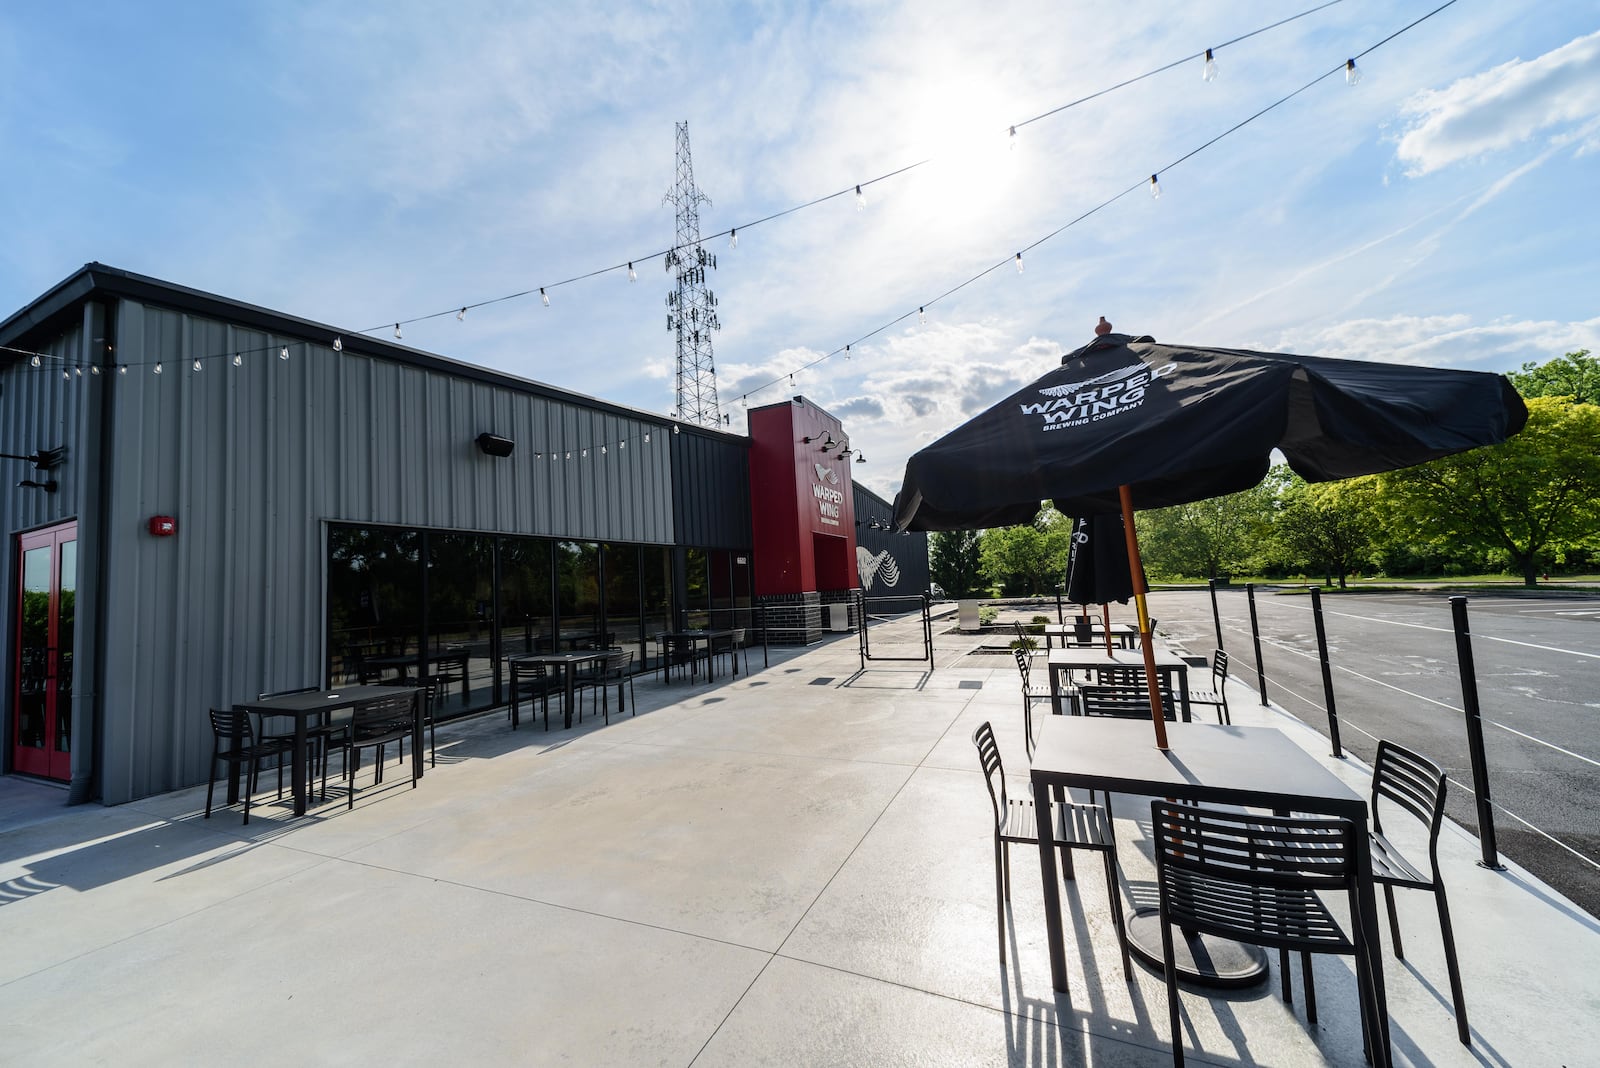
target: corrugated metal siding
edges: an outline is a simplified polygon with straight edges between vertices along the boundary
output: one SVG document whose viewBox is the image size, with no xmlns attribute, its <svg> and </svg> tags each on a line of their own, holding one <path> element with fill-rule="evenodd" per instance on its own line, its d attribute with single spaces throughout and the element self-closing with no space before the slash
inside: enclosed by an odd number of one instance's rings
<svg viewBox="0 0 1600 1068">
<path fill-rule="evenodd" d="M 325 520 L 667 544 L 674 542 L 672 446 L 661 425 L 465 379 L 124 301 L 119 306 L 120 360 L 138 366 L 114 384 L 115 455 L 109 475 L 114 534 L 110 547 L 105 737 L 104 797 L 113 803 L 205 780 L 211 744 L 205 708 L 318 679 L 321 668 Z M 515 440 L 510 458 L 485 457 L 474 442 L 486 430 Z M 143 532 L 147 518 L 158 513 L 177 516 L 178 536 L 160 540 Z M 238 369 L 225 357 L 191 370 L 193 357 L 242 352 Z M 280 344 L 291 349 L 288 361 L 276 358 Z M 700 544 L 748 544 L 736 538 Z"/>
<path fill-rule="evenodd" d="M 907 598 L 905 604 L 883 606 L 892 611 L 908 611 L 917 606 L 912 600 L 928 590 L 930 581 L 927 536 L 924 532 L 914 532 L 904 535 L 882 527 L 890 525 L 893 517 L 892 506 L 858 484 L 853 486 L 853 502 L 857 524 L 857 546 L 873 559 L 886 552 L 894 561 L 898 580 L 892 585 L 888 582 L 889 572 L 881 562 L 877 563 L 872 586 L 865 587 L 865 576 L 858 576 L 867 597 L 874 598 Z M 872 529 L 869 524 L 876 519 L 881 529 Z"/>
<path fill-rule="evenodd" d="M 752 546 L 748 443 L 699 434 L 688 430 L 672 436 L 674 524 L 680 544 L 712 548 L 746 549 Z"/>
</svg>

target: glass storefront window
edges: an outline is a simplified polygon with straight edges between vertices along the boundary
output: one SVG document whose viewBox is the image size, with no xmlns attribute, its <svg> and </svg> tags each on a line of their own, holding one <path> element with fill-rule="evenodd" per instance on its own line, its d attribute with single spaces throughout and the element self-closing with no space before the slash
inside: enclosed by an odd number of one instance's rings
<svg viewBox="0 0 1600 1068">
<path fill-rule="evenodd" d="M 660 652 L 653 640 L 656 634 L 674 629 L 671 586 L 671 549 L 647 545 L 641 551 L 641 583 L 643 611 L 643 631 L 646 641 L 645 652 L 647 656 L 640 659 L 645 670 L 652 670 L 659 665 L 655 658 Z"/>
<path fill-rule="evenodd" d="M 708 626 L 710 619 L 711 596 L 708 569 L 708 554 L 705 549 L 690 548 L 685 551 L 686 578 L 685 623 L 689 629 L 702 629 Z"/>
<path fill-rule="evenodd" d="M 553 628 L 554 620 L 551 565 L 552 543 L 546 539 L 526 538 L 503 538 L 500 543 L 500 576 L 501 618 L 503 629 L 501 646 L 503 654 L 553 651 Z"/>
<path fill-rule="evenodd" d="M 642 626 L 640 576 L 640 548 L 635 545 L 606 543 L 603 547 L 604 580 L 605 586 L 604 611 L 609 647 L 622 649 L 633 653 L 632 663 L 636 668 L 643 665 L 645 659 Z"/>
<path fill-rule="evenodd" d="M 328 586 L 328 673 L 330 682 L 375 682 L 403 671 L 406 657 L 415 655 L 420 647 L 422 628 L 421 566 L 421 538 L 418 531 L 363 527 L 335 527 L 330 530 Z"/>
<path fill-rule="evenodd" d="M 597 543 L 564 541 L 556 544 L 557 615 L 559 629 L 558 650 L 590 649 L 605 645 L 600 629 L 600 548 Z"/>
<path fill-rule="evenodd" d="M 438 682 L 435 711 L 439 716 L 490 707 L 494 702 L 494 541 L 488 535 L 427 533 L 427 652 L 407 674 L 415 679 L 419 669 Z"/>
</svg>

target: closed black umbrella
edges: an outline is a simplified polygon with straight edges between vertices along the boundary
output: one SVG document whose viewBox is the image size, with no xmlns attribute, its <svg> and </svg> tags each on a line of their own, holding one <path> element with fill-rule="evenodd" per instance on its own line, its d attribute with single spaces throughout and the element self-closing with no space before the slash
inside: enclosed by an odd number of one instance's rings
<svg viewBox="0 0 1600 1068">
<path fill-rule="evenodd" d="M 1121 512 L 1147 665 L 1158 746 L 1165 747 L 1133 517 L 1134 510 L 1170 506 L 1244 490 L 1262 480 L 1277 449 L 1293 470 L 1312 483 L 1402 468 L 1503 440 L 1520 430 L 1527 418 L 1523 402 L 1504 375 L 1242 350 L 1157 344 L 1152 338 L 1108 333 L 1064 357 L 1060 367 L 911 456 L 894 508 L 900 530 L 968 529 L 1028 522 L 1046 498 L 1068 516 Z"/>
<path fill-rule="evenodd" d="M 1120 514 L 1101 514 L 1075 519 L 1068 557 L 1065 596 L 1068 601 L 1084 607 L 1095 603 L 1102 606 L 1103 635 L 1108 656 L 1112 649 L 1109 607 L 1111 600 L 1126 604 L 1134 595 L 1134 586 L 1125 537 L 1123 519 Z M 1091 632 L 1087 616 L 1079 616 L 1077 639 L 1080 644 L 1086 644 Z"/>
</svg>

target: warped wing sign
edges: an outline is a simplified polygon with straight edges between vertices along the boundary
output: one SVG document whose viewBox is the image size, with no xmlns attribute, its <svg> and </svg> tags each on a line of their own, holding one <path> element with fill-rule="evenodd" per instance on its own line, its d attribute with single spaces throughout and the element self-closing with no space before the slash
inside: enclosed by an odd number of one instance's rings
<svg viewBox="0 0 1600 1068">
<path fill-rule="evenodd" d="M 856 550 L 858 570 L 864 590 L 870 590 L 877 578 L 881 576 L 885 587 L 897 586 L 900 576 L 897 563 L 887 550 L 874 554 L 870 550 L 858 545 Z"/>
</svg>

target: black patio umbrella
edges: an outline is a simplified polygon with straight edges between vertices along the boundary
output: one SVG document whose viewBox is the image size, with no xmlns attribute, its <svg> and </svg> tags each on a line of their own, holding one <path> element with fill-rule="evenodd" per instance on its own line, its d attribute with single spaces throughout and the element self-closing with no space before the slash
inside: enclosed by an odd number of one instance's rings
<svg viewBox="0 0 1600 1068">
<path fill-rule="evenodd" d="M 1120 514 L 1098 514 L 1075 518 L 1066 569 L 1065 596 L 1068 601 L 1081 606 L 1099 605 L 1103 608 L 1104 637 L 1108 654 L 1112 648 L 1108 603 L 1115 601 L 1125 604 L 1134 597 L 1134 586 L 1125 537 L 1123 519 Z"/>
<path fill-rule="evenodd" d="M 1523 428 L 1527 410 L 1509 380 L 1498 374 L 1251 351 L 1161 344 L 1147 337 L 1108 333 L 1063 358 L 1061 366 L 911 456 L 895 505 L 895 523 L 902 530 L 970 529 L 1028 522 L 1046 498 L 1068 516 L 1122 512 L 1159 747 L 1165 748 L 1133 511 L 1185 503 L 1247 489 L 1264 478 L 1275 449 L 1303 479 L 1320 482 L 1397 469 L 1503 440 Z"/>
</svg>

